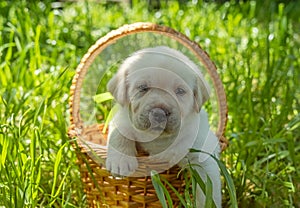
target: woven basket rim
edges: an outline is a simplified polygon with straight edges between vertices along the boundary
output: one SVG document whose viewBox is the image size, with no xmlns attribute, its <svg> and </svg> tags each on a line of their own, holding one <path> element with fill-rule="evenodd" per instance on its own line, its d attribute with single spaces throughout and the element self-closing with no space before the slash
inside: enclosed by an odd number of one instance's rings
<svg viewBox="0 0 300 208">
<path fill-rule="evenodd" d="M 146 32 L 157 33 L 171 38 L 182 44 L 192 52 L 200 61 L 205 67 L 213 83 L 213 87 L 215 90 L 217 97 L 219 119 L 217 131 L 215 132 L 219 140 L 222 150 L 226 149 L 228 142 L 224 135 L 227 122 L 227 111 L 228 113 L 226 96 L 224 88 L 219 76 L 215 65 L 211 60 L 208 54 L 195 42 L 191 40 L 186 36 L 179 32 L 169 27 L 147 22 L 139 22 L 131 24 L 124 25 L 110 32 L 96 41 L 96 43 L 89 48 L 87 53 L 83 57 L 77 67 L 76 72 L 73 78 L 70 90 L 69 107 L 70 105 L 70 126 L 68 132 L 70 138 L 78 137 L 83 132 L 77 131 L 84 128 L 83 122 L 80 117 L 80 94 L 84 78 L 90 66 L 98 55 L 108 46 L 120 39 L 128 35 Z M 84 145 L 77 141 L 79 147 L 83 147 Z"/>
</svg>

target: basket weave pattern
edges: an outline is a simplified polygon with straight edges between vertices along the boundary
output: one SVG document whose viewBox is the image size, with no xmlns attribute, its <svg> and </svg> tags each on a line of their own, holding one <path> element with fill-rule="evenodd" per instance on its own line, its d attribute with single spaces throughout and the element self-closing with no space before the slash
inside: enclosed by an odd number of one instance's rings
<svg viewBox="0 0 300 208">
<path fill-rule="evenodd" d="M 125 25 L 116 30 L 112 31 L 102 38 L 99 39 L 88 51 L 82 59 L 77 68 L 70 91 L 70 126 L 68 134 L 70 138 L 77 138 L 76 143 L 74 143 L 74 147 L 79 150 L 77 156 L 82 179 L 89 207 L 161 207 L 156 195 L 150 177 L 137 177 L 115 178 L 104 167 L 105 162 L 95 162 L 95 158 L 91 157 L 91 147 L 97 156 L 105 161 L 107 148 L 93 147 L 93 143 L 102 145 L 106 145 L 106 136 L 102 134 L 98 124 L 90 126 L 84 126 L 80 116 L 80 94 L 83 81 L 89 67 L 97 56 L 108 46 L 119 39 L 127 35 L 138 33 L 147 32 L 157 33 L 172 38 L 191 50 L 204 66 L 212 79 L 217 98 L 219 111 L 219 119 L 218 128 L 215 133 L 219 139 L 222 150 L 226 149 L 228 143 L 223 135 L 225 130 L 227 119 L 227 106 L 226 97 L 223 86 L 214 64 L 204 50 L 196 43 L 190 40 L 185 36 L 170 28 L 150 23 L 137 23 L 129 25 Z M 181 170 L 176 166 L 160 174 L 160 176 L 166 178 L 179 192 L 183 192 L 185 184 L 182 174 L 177 175 Z M 179 204 L 179 200 L 173 191 L 169 190 L 175 206 Z M 84 137 L 86 142 L 91 142 L 88 148 L 79 138 Z"/>
<path fill-rule="evenodd" d="M 116 178 L 110 175 L 110 173 L 96 163 L 86 154 L 82 154 L 78 157 L 80 167 L 81 177 L 87 197 L 87 201 L 90 207 L 161 207 L 152 184 L 150 176 L 137 178 L 136 177 Z M 174 167 L 159 175 L 170 182 L 175 189 L 182 193 L 185 187 L 183 175 L 182 174 L 178 175 L 179 168 Z M 175 206 L 179 204 L 179 200 L 175 194 L 168 186 L 166 186 L 173 200 Z"/>
</svg>

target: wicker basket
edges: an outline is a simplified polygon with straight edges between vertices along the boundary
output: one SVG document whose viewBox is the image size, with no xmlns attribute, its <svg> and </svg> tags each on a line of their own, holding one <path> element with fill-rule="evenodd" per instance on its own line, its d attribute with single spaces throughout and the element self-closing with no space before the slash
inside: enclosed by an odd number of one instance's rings
<svg viewBox="0 0 300 208">
<path fill-rule="evenodd" d="M 149 176 L 141 177 L 114 178 L 104 167 L 107 149 L 106 148 L 106 135 L 102 134 L 101 127 L 103 126 L 96 123 L 92 125 L 85 125 L 80 116 L 80 94 L 84 78 L 90 66 L 97 56 L 108 46 L 120 39 L 128 35 L 140 33 L 155 33 L 175 40 L 190 50 L 204 66 L 210 77 L 215 91 L 218 105 L 218 116 L 219 118 L 216 133 L 223 151 L 227 146 L 227 141 L 223 135 L 225 129 L 227 118 L 227 106 L 226 97 L 222 83 L 219 77 L 215 66 L 206 53 L 198 44 L 190 40 L 182 34 L 170 28 L 163 26 L 150 23 L 137 23 L 129 25 L 125 25 L 116 30 L 112 31 L 105 36 L 101 38 L 90 48 L 81 61 L 74 76 L 70 92 L 70 121 L 69 136 L 73 141 L 73 146 L 78 150 L 77 155 L 80 168 L 81 176 L 89 207 L 159 207 L 161 206 L 157 198 Z M 183 176 L 179 174 L 179 168 L 175 166 L 159 174 L 166 179 L 179 191 L 184 190 L 184 183 Z M 170 191 L 175 206 L 180 203 L 175 194 Z M 152 167 L 144 167 L 148 170 Z M 83 140 L 77 138 L 84 138 L 84 143 Z"/>
</svg>

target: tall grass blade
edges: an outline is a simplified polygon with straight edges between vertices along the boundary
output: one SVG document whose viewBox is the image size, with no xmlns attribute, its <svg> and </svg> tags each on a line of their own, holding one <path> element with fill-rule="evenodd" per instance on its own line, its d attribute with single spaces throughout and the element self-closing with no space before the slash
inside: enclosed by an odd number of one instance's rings
<svg viewBox="0 0 300 208">
<path fill-rule="evenodd" d="M 55 198 L 57 192 L 56 191 L 57 187 L 56 185 L 58 182 L 58 178 L 60 171 L 59 172 L 60 168 L 62 156 L 62 153 L 67 144 L 66 142 L 65 144 L 61 146 L 57 153 L 54 165 L 54 170 L 53 174 L 54 174 L 53 178 L 53 182 L 52 186 L 51 195 L 52 198 Z"/>
<path fill-rule="evenodd" d="M 152 183 L 156 191 L 157 196 L 159 200 L 160 201 L 163 208 L 168 208 L 168 205 L 169 203 L 169 207 L 173 207 L 173 204 L 172 199 L 168 191 L 161 181 L 159 175 L 156 171 L 151 171 L 151 175 Z"/>
<path fill-rule="evenodd" d="M 181 194 L 182 193 L 179 193 L 169 181 L 162 177 L 162 178 L 159 177 L 158 179 L 163 181 L 167 186 L 168 184 L 168 188 L 169 186 L 170 188 L 176 195 L 180 201 L 181 203 L 184 207 L 188 207 L 187 202 L 186 204 L 185 200 Z"/>
<path fill-rule="evenodd" d="M 51 203 L 50 204 L 51 207 L 58 199 L 57 198 L 61 193 L 62 188 L 65 184 L 65 181 L 69 173 L 71 167 L 68 167 L 65 174 L 61 180 L 59 185 L 56 189 L 56 193 L 55 191 L 54 195 L 52 195 L 52 199 L 53 199 Z"/>
<path fill-rule="evenodd" d="M 206 178 L 207 176 L 206 185 L 206 189 L 205 193 L 206 199 L 205 204 L 205 208 L 212 208 L 214 204 L 213 197 L 213 187 L 212 182 L 209 176 L 207 174 Z"/>
<path fill-rule="evenodd" d="M 9 137 L 8 139 L 6 131 L 5 129 L 9 127 L 5 125 L 0 125 L 1 130 L 0 135 L 1 152 L 1 164 L 0 171 L 3 168 L 5 168 L 5 164 L 8 151 L 9 143 Z"/>
<path fill-rule="evenodd" d="M 214 159 L 217 163 L 220 169 L 222 175 L 224 176 L 227 187 L 229 194 L 231 205 L 231 207 L 236 208 L 237 208 L 237 202 L 236 191 L 234 183 L 232 178 L 227 170 L 226 166 L 217 158 L 213 155 L 204 151 L 200 150 L 192 149 L 189 151 L 194 152 L 199 152 L 207 154 Z M 192 173 L 196 175 L 197 179 L 197 183 L 200 177 L 197 176 L 198 175 L 196 171 L 192 171 L 194 172 Z"/>
</svg>

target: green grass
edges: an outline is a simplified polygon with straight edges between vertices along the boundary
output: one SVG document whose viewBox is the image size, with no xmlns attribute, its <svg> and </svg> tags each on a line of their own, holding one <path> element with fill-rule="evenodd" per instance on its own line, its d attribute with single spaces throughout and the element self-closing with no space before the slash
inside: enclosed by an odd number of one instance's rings
<svg viewBox="0 0 300 208">
<path fill-rule="evenodd" d="M 139 21 L 150 21 L 172 27 L 198 42 L 210 55 L 218 67 L 227 94 L 229 109 L 229 119 L 226 134 L 231 146 L 222 154 L 222 160 L 226 165 L 235 185 L 239 207 L 300 207 L 300 178 L 299 174 L 300 158 L 300 118 L 299 113 L 300 87 L 300 35 L 300 3 L 295 1 L 285 4 L 268 1 L 217 4 L 198 2 L 197 6 L 191 2 L 185 5 L 179 5 L 171 0 L 158 11 L 144 9 L 146 4 L 135 4 L 132 9 L 118 5 L 106 5 L 89 2 L 75 3 L 65 3 L 63 9 L 53 9 L 48 1 L 30 3 L 23 0 L 18 2 L 5 0 L 0 2 L 0 163 L 0 206 L 9 207 L 84 207 L 85 197 L 80 184 L 79 172 L 76 163 L 76 157 L 67 137 L 68 117 L 68 95 L 72 77 L 81 58 L 90 46 L 99 38 L 111 30 L 124 24 Z M 224 182 L 224 207 L 230 207 L 229 196 Z"/>
<path fill-rule="evenodd" d="M 185 188 L 182 194 L 167 180 L 159 175 L 156 171 L 152 171 L 151 174 L 152 183 L 156 191 L 157 196 L 163 207 L 173 207 L 172 198 L 169 193 L 173 191 L 180 201 L 180 207 L 196 207 L 196 202 L 193 197 L 197 195 L 196 191 L 196 187 L 199 186 L 205 195 L 206 199 L 204 207 L 207 208 L 216 207 L 213 201 L 212 195 L 213 187 L 212 182 L 208 176 L 205 183 L 195 168 L 199 164 L 189 164 L 183 167 L 179 173 L 184 175 Z M 233 180 L 228 171 L 226 167 L 222 161 L 214 156 L 202 151 L 191 149 L 191 152 L 201 152 L 207 154 L 214 159 L 217 163 L 220 169 L 221 176 L 223 176 L 226 184 L 228 195 L 229 200 L 227 202 L 227 207 L 237 208 L 238 206 L 236 195 L 236 191 Z M 169 186 L 169 190 L 165 188 Z"/>
</svg>

